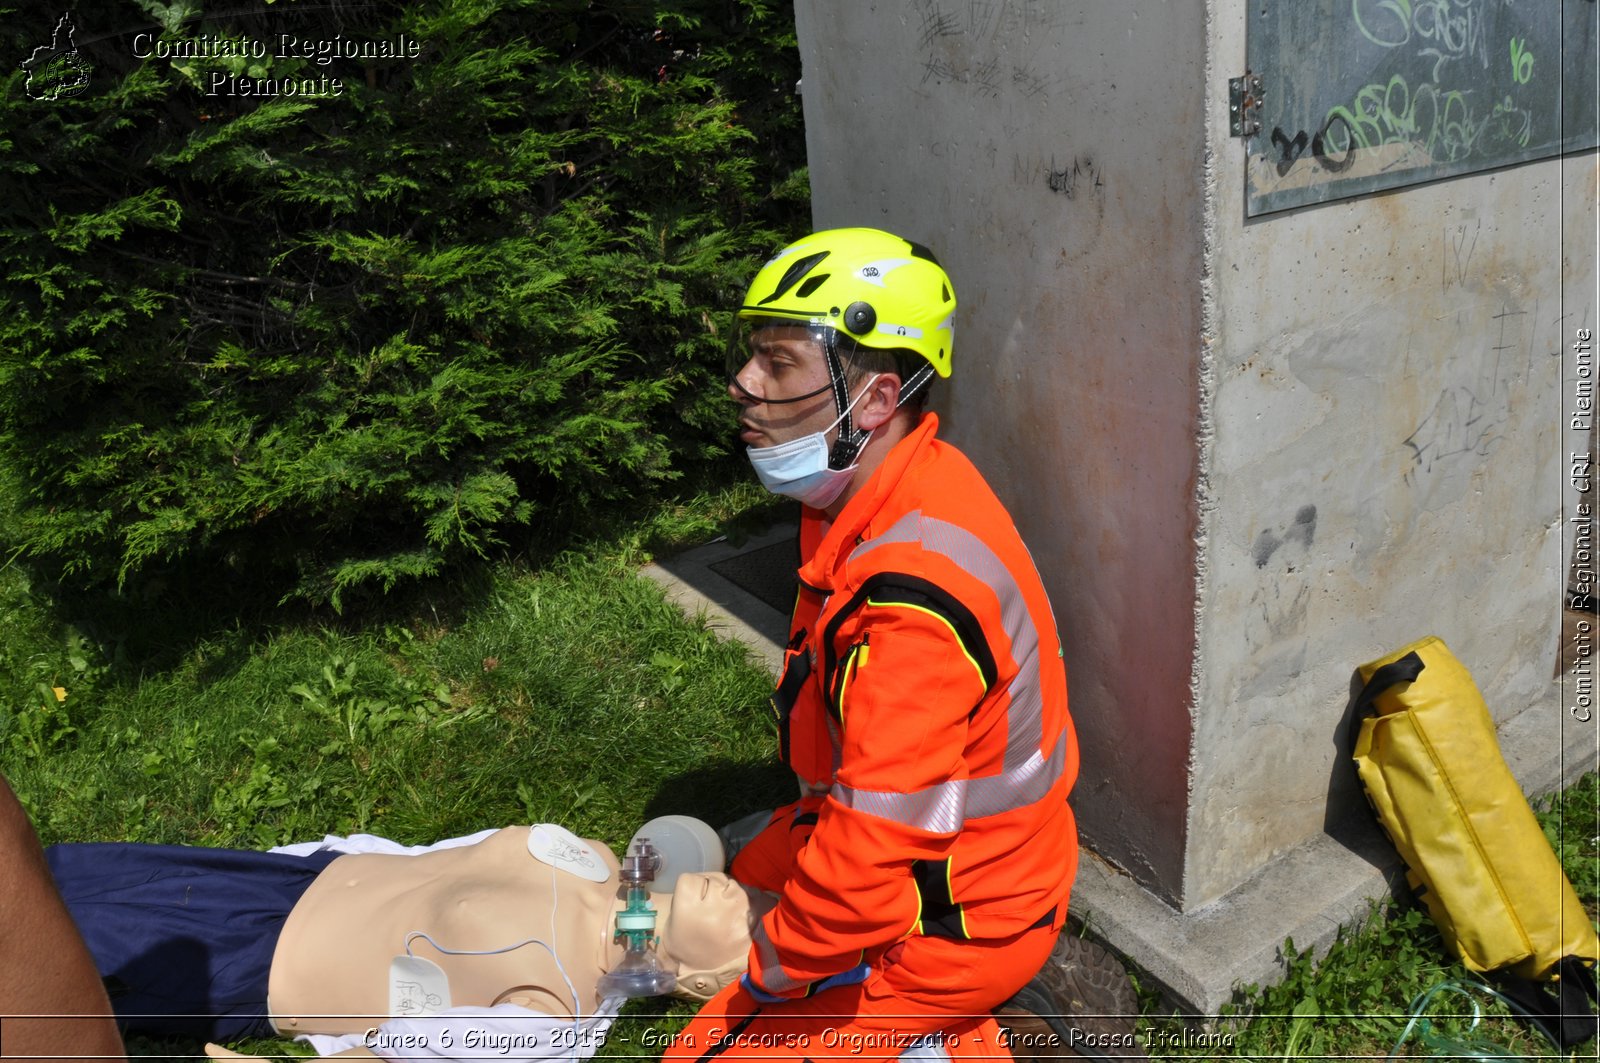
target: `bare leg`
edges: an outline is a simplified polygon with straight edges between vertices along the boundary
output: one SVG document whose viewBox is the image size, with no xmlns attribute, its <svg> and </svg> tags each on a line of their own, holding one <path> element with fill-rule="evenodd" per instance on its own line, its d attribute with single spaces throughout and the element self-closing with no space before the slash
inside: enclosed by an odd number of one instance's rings
<svg viewBox="0 0 1600 1063">
<path fill-rule="evenodd" d="M 58 1057 L 125 1059 L 124 1050 L 97 970 L 55 887 L 33 828 L 4 778 L 0 776 L 0 1003 L 0 1050 L 8 1059 Z"/>
</svg>

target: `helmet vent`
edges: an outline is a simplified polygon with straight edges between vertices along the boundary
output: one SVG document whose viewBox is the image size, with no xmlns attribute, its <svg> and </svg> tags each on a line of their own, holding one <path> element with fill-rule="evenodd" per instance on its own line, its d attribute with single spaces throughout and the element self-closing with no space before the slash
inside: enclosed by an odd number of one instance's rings
<svg viewBox="0 0 1600 1063">
<path fill-rule="evenodd" d="M 796 284 L 800 282 L 815 266 L 828 256 L 829 251 L 822 251 L 798 260 L 792 264 L 780 279 L 773 292 L 761 300 L 757 305 L 764 305 L 782 297 Z"/>
<path fill-rule="evenodd" d="M 942 300 L 947 303 L 951 301 L 951 294 L 947 285 L 942 285 Z"/>
<path fill-rule="evenodd" d="M 830 278 L 831 274 L 823 274 L 807 278 L 800 286 L 795 293 L 798 298 L 804 298 L 808 297 Z"/>
</svg>

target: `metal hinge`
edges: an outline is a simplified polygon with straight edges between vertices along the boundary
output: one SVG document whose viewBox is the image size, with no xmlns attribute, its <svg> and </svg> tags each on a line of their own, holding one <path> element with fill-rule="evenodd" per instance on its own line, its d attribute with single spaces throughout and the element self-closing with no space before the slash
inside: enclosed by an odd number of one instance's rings
<svg viewBox="0 0 1600 1063">
<path fill-rule="evenodd" d="M 1261 108 L 1264 95 L 1264 84 L 1262 75 L 1248 72 L 1243 76 L 1229 79 L 1230 123 L 1230 136 L 1246 138 L 1259 134 L 1261 130 Z"/>
</svg>

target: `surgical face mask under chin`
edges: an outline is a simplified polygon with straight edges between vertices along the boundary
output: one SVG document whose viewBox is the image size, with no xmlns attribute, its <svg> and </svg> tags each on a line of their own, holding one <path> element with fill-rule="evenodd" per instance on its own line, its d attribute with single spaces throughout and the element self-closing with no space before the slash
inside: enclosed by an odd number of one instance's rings
<svg viewBox="0 0 1600 1063">
<path fill-rule="evenodd" d="M 793 498 L 813 508 L 824 509 L 837 499 L 852 478 L 858 466 L 857 461 L 842 470 L 829 468 L 829 449 L 825 434 L 841 423 L 878 377 L 876 373 L 840 416 L 824 429 L 787 442 L 764 448 L 747 447 L 747 456 L 764 487 L 773 493 Z"/>
</svg>

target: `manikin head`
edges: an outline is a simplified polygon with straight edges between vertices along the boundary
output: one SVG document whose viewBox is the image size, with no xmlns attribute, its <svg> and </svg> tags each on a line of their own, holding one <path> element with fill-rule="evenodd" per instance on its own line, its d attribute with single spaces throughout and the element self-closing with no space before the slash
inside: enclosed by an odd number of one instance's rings
<svg viewBox="0 0 1600 1063">
<path fill-rule="evenodd" d="M 703 1002 L 736 979 L 745 971 L 752 932 L 758 920 L 776 904 L 776 897 L 743 885 L 721 872 L 685 873 L 678 877 L 674 892 L 654 894 L 651 899 L 660 913 L 658 956 L 663 966 L 677 975 L 676 995 Z"/>
</svg>

